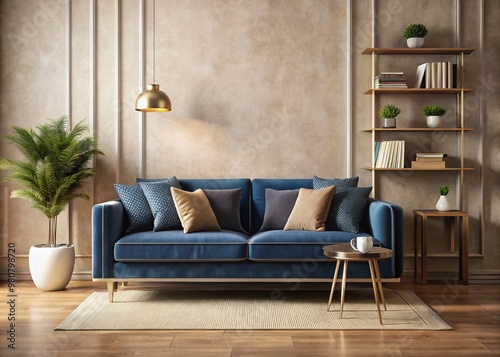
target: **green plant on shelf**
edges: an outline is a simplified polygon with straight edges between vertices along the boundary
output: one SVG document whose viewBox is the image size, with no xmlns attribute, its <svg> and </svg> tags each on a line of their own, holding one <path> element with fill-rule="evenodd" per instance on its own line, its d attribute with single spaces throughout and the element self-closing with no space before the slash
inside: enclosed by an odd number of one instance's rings
<svg viewBox="0 0 500 357">
<path fill-rule="evenodd" d="M 380 109 L 379 113 L 378 113 L 381 118 L 395 118 L 401 113 L 401 109 L 398 107 L 392 104 L 387 104 L 389 105 L 385 105 L 384 107 Z"/>
<path fill-rule="evenodd" d="M 425 105 L 422 110 L 425 116 L 442 116 L 446 113 L 446 109 L 438 105 Z"/>
<path fill-rule="evenodd" d="M 406 39 L 415 37 L 422 38 L 426 36 L 428 31 L 425 25 L 418 23 L 413 23 L 408 25 L 405 29 L 403 33 L 403 37 Z"/>
<path fill-rule="evenodd" d="M 443 185 L 439 187 L 441 196 L 445 196 L 449 193 L 449 189 L 448 186 L 444 185 Z"/>
</svg>

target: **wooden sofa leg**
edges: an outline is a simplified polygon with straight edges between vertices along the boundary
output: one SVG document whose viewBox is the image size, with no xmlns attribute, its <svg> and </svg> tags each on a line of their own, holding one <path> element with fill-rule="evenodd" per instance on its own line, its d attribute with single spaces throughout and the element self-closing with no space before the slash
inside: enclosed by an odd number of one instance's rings
<svg viewBox="0 0 500 357">
<path fill-rule="evenodd" d="M 108 292 L 109 302 L 113 302 L 114 297 L 114 293 L 117 289 L 117 282 L 107 282 L 107 288 Z"/>
</svg>

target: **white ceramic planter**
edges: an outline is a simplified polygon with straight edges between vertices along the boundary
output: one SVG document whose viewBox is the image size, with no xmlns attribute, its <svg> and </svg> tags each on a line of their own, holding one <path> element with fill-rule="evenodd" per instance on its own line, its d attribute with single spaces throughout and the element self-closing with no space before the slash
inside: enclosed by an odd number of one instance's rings
<svg viewBox="0 0 500 357">
<path fill-rule="evenodd" d="M 442 117 L 440 116 L 427 116 L 427 127 L 432 128 L 437 128 L 441 126 Z"/>
<path fill-rule="evenodd" d="M 419 48 L 423 46 L 424 44 L 424 38 L 414 37 L 407 39 L 407 46 L 410 48 Z"/>
<path fill-rule="evenodd" d="M 449 211 L 453 208 L 452 207 L 447 197 L 448 196 L 443 195 L 442 194 L 436 204 L 436 209 L 439 211 L 444 211 L 442 212 Z"/>
<path fill-rule="evenodd" d="M 47 291 L 61 290 L 65 288 L 69 282 L 73 273 L 75 258 L 75 251 L 73 245 L 60 245 L 56 247 L 48 247 L 43 244 L 31 246 L 29 253 L 29 267 L 32 278 L 35 284 L 39 289 Z"/>
</svg>

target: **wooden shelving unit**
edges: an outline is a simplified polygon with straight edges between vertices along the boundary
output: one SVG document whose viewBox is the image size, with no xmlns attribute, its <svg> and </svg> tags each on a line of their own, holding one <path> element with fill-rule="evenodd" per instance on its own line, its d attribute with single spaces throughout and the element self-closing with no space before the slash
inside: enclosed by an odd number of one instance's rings
<svg viewBox="0 0 500 357">
<path fill-rule="evenodd" d="M 410 88 L 398 89 L 390 88 L 374 89 L 373 82 L 375 78 L 376 60 L 377 56 L 383 55 L 387 55 L 391 56 L 396 55 L 425 56 L 432 55 L 452 55 L 456 56 L 458 71 L 457 75 L 463 80 L 464 56 L 468 55 L 475 50 L 471 48 L 367 48 L 361 53 L 365 55 L 371 55 L 372 59 L 372 87 L 364 93 L 372 96 L 372 127 L 362 131 L 371 133 L 372 141 L 372 167 L 368 167 L 362 168 L 372 172 L 372 183 L 373 189 L 372 194 L 376 198 L 376 184 L 377 172 L 386 171 L 455 171 L 459 177 L 460 203 L 460 210 L 463 210 L 463 200 L 464 192 L 463 188 L 464 176 L 464 172 L 474 170 L 464 166 L 464 149 L 465 133 L 474 130 L 473 128 L 466 128 L 464 125 L 464 95 L 472 91 L 472 89 L 460 87 L 461 88 Z M 424 134 L 432 132 L 457 133 L 459 142 L 459 166 L 436 169 L 394 168 L 375 168 L 375 143 L 377 136 L 389 132 L 420 132 Z M 458 118 L 458 123 L 457 127 L 435 128 L 382 128 L 376 125 L 377 116 L 376 103 L 377 96 L 381 95 L 385 96 L 392 95 L 456 95 L 459 110 L 457 114 Z"/>
</svg>

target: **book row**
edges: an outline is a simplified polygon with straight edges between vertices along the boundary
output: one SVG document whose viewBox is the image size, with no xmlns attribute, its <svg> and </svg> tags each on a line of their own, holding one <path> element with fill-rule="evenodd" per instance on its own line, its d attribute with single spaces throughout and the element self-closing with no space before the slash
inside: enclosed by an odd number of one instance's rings
<svg viewBox="0 0 500 357">
<path fill-rule="evenodd" d="M 461 81 L 458 75 L 459 73 L 457 65 L 450 62 L 427 62 L 418 66 L 416 71 L 415 88 L 457 88 L 461 86 Z"/>
<path fill-rule="evenodd" d="M 375 141 L 375 168 L 404 168 L 404 164 L 405 144 L 404 140 L 392 140 L 388 141 Z"/>
</svg>

